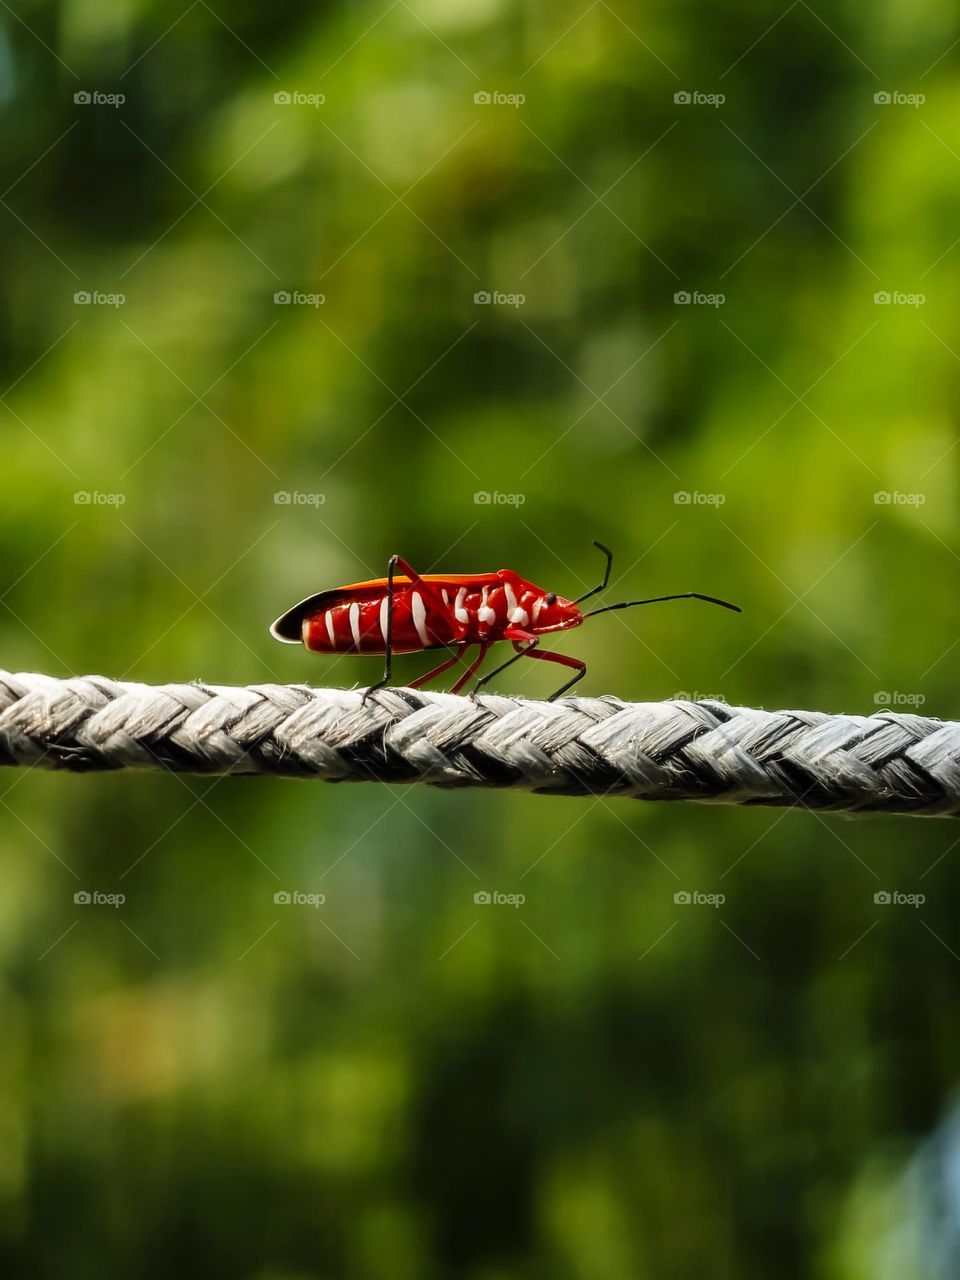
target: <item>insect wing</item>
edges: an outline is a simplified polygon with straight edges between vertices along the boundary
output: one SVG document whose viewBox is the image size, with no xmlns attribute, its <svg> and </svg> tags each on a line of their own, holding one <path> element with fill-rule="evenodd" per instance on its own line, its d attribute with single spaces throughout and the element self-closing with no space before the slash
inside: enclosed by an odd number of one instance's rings
<svg viewBox="0 0 960 1280">
<path fill-rule="evenodd" d="M 338 602 L 342 594 L 340 590 L 334 589 L 308 596 L 279 617 L 270 628 L 270 633 L 276 640 L 290 644 L 302 644 L 302 628 L 304 619 L 322 607 Z"/>
</svg>

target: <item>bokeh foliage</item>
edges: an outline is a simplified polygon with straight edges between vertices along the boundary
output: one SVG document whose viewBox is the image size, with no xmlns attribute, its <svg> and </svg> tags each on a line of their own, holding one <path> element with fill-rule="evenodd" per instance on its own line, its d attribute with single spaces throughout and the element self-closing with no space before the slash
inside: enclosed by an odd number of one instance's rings
<svg viewBox="0 0 960 1280">
<path fill-rule="evenodd" d="M 752 704 L 869 711 L 886 696 L 956 717 L 957 442 L 960 125 L 956 14 L 939 0 L 874 5 L 530 4 L 485 0 L 282 6 L 23 0 L 0 15 L 3 193 L 0 655 L 5 668 L 166 680 L 367 682 L 377 662 L 317 659 L 267 638 L 271 618 L 309 590 L 378 574 L 394 550 L 421 566 L 470 572 L 506 565 L 567 595 L 596 580 L 595 537 L 618 552 L 611 598 L 695 589 L 739 600 L 742 619 L 687 605 L 602 619 L 565 641 L 591 664 L 584 691 L 654 699 L 686 692 Z M 897 1233 L 899 1169 L 949 1106 L 959 1071 L 956 835 L 945 823 L 237 780 L 46 776 L 34 771 L 1 779 L 0 1257 L 10 1274 L 73 1275 L 417 1278 L 947 1275 Z M 553 672 L 521 663 L 502 688 L 545 695 Z M 874 906 L 880 889 L 924 893 L 922 909 Z M 325 893 L 322 909 L 274 905 L 279 889 Z M 680 889 L 725 894 L 721 909 L 675 906 Z M 479 889 L 525 894 L 521 909 L 474 905 Z M 74 905 L 79 889 L 126 894 L 122 908 Z M 321 307 L 275 304 L 276 291 L 324 294 Z M 474 304 L 476 291 L 525 295 L 522 306 Z M 123 306 L 74 303 L 78 290 L 125 295 Z M 676 304 L 678 291 L 725 295 L 723 306 Z M 877 291 L 925 295 L 923 305 L 875 303 Z M 274 102 L 275 93 L 324 94 L 323 106 Z M 475 103 L 476 92 L 524 95 L 523 105 Z M 74 102 L 77 92 L 125 95 L 122 105 Z M 876 92 L 925 95 L 922 105 L 875 102 Z M 675 102 L 677 92 L 724 95 L 722 105 Z M 477 491 L 522 495 L 522 503 L 475 503 Z"/>
</svg>

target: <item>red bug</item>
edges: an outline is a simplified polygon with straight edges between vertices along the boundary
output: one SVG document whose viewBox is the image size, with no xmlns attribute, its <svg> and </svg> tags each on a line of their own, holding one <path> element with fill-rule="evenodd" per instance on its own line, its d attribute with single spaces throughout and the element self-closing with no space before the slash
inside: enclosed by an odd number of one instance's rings
<svg viewBox="0 0 960 1280">
<path fill-rule="evenodd" d="M 270 628 L 272 636 L 284 643 L 302 643 L 307 649 L 322 653 L 385 654 L 385 668 L 382 680 L 368 688 L 363 698 L 391 681 L 392 654 L 443 648 L 455 650 L 452 656 L 410 684 L 411 689 L 423 686 L 458 662 L 469 647 L 479 646 L 478 654 L 452 688 L 458 693 L 476 672 L 493 642 L 512 641 L 516 654 L 477 682 L 474 693 L 522 656 L 552 662 L 574 669 L 577 673 L 550 697 L 552 702 L 586 675 L 586 664 L 578 658 L 538 649 L 540 636 L 577 627 L 588 617 L 606 612 L 675 599 L 698 599 L 740 612 L 738 606 L 716 598 L 692 592 L 614 604 L 584 613 L 578 606 L 607 587 L 612 565 L 612 552 L 601 543 L 593 543 L 607 557 L 602 582 L 573 601 L 543 590 L 510 570 L 471 575 L 451 574 L 419 574 L 397 554 L 388 561 L 387 577 L 348 585 L 310 596 L 282 615 Z"/>
</svg>

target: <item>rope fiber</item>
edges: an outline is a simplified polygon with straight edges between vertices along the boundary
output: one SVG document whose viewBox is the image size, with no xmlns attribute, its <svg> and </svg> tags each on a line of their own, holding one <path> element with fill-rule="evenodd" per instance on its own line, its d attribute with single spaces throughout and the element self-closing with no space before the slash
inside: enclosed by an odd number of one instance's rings
<svg viewBox="0 0 960 1280">
<path fill-rule="evenodd" d="M 268 684 L 245 687 L 187 684 L 145 685 L 93 676 L 65 678 L 0 672 L 0 765 L 89 771 L 134 768 L 210 774 L 235 773 L 357 781 L 514 788 L 555 795 L 617 794 L 650 800 L 676 800 L 951 816 L 960 816 L 960 724 L 885 710 L 870 716 L 745 709 L 716 701 L 627 703 L 613 697 L 573 697 L 550 703 L 490 694 L 479 699 L 400 688 L 382 688 L 363 702 L 363 692 Z"/>
</svg>

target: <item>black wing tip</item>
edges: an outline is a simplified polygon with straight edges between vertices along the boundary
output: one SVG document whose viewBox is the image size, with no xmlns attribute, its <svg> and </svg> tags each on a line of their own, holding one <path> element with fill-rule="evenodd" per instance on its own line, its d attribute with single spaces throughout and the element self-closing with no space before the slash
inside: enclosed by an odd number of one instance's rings
<svg viewBox="0 0 960 1280">
<path fill-rule="evenodd" d="M 322 602 L 330 600 L 336 593 L 327 591 L 314 594 L 302 600 L 278 618 L 270 628 L 270 636 L 283 643 L 303 644 L 303 624 L 306 617 L 317 609 Z"/>
<path fill-rule="evenodd" d="M 269 630 L 271 636 L 282 643 L 293 644 L 302 643 L 302 614 L 297 610 L 293 610 L 279 617 L 271 626 Z"/>
<path fill-rule="evenodd" d="M 281 643 L 294 644 L 300 644 L 304 641 L 302 633 L 304 618 L 313 599 L 312 597 L 299 603 L 276 619 L 270 628 L 270 635 Z"/>
</svg>

